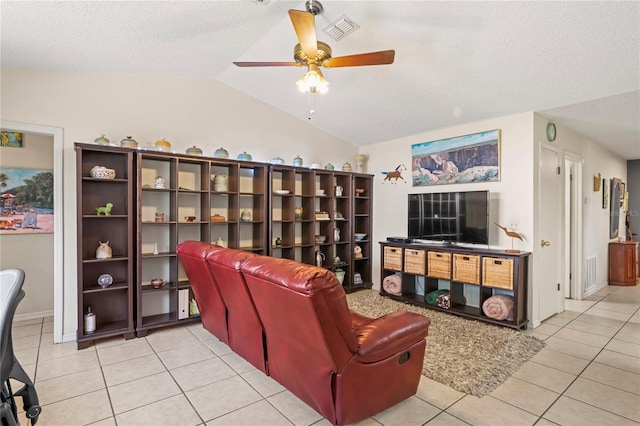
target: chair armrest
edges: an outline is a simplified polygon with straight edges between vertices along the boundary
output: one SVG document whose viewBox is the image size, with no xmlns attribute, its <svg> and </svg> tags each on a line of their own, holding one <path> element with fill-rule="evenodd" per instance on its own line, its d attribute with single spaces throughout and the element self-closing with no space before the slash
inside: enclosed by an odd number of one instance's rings
<svg viewBox="0 0 640 426">
<path fill-rule="evenodd" d="M 352 330 L 357 331 L 357 329 L 369 323 L 375 319 L 368 317 L 350 309 L 349 311 L 350 313 L 352 325 Z"/>
<path fill-rule="evenodd" d="M 356 355 L 358 361 L 368 363 L 383 360 L 408 348 L 426 337 L 430 323 L 430 319 L 422 315 L 403 311 L 399 311 L 387 314 L 362 325 L 354 330 L 359 346 Z"/>
</svg>

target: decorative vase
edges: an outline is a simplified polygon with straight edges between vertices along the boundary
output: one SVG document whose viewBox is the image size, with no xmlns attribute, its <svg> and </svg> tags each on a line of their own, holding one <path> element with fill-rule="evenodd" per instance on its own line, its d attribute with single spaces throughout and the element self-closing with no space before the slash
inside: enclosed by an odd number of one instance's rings
<svg viewBox="0 0 640 426">
<path fill-rule="evenodd" d="M 365 171 L 365 166 L 366 158 L 367 158 L 365 154 L 356 154 L 355 157 L 355 171 L 360 173 L 364 173 Z"/>
<path fill-rule="evenodd" d="M 350 163 L 349 162 L 345 162 L 342 167 L 342 170 L 345 171 L 351 172 L 352 171 L 352 167 Z"/>
<path fill-rule="evenodd" d="M 154 248 L 153 253 L 154 255 L 158 255 L 159 253 L 158 249 L 158 245 L 156 241 L 154 244 Z"/>
<path fill-rule="evenodd" d="M 295 219 L 299 221 L 302 220 L 303 220 L 303 207 L 297 207 L 294 209 Z"/>
<path fill-rule="evenodd" d="M 293 166 L 295 166 L 299 167 L 303 165 L 303 160 L 298 154 L 293 160 Z"/>
<path fill-rule="evenodd" d="M 219 192 L 224 192 L 228 191 L 228 183 L 227 176 L 222 174 L 219 174 L 214 176 L 214 191 Z"/>
<path fill-rule="evenodd" d="M 249 210 L 245 209 L 241 212 L 240 220 L 244 222 L 247 222 L 251 221 L 251 213 Z"/>
<path fill-rule="evenodd" d="M 84 332 L 87 334 L 92 334 L 96 329 L 96 317 L 92 310 L 92 306 L 88 306 L 87 312 L 84 316 Z"/>
<path fill-rule="evenodd" d="M 338 228 L 334 228 L 334 242 L 339 242 L 340 240 L 340 229 Z"/>
<path fill-rule="evenodd" d="M 346 272 L 343 270 L 339 268 L 335 270 L 334 273 L 336 276 L 336 277 L 340 283 L 341 284 L 343 284 L 344 279 Z"/>
<path fill-rule="evenodd" d="M 161 176 L 157 176 L 154 180 L 154 187 L 157 189 L 164 189 L 165 187 L 165 179 Z"/>
</svg>

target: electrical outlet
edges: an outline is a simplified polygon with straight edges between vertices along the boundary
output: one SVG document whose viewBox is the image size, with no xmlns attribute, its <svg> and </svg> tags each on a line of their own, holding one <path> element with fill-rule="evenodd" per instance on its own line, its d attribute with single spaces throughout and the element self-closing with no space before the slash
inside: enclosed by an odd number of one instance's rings
<svg viewBox="0 0 640 426">
<path fill-rule="evenodd" d="M 517 231 L 519 227 L 519 221 L 515 220 L 511 220 L 509 221 L 509 225 L 508 227 L 510 230 Z"/>
</svg>

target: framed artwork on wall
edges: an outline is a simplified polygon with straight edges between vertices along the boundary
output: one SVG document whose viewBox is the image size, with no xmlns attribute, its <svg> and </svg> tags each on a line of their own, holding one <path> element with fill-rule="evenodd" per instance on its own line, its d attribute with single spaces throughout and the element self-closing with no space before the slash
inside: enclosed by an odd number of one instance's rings
<svg viewBox="0 0 640 426">
<path fill-rule="evenodd" d="M 501 130 L 493 130 L 412 145 L 412 168 L 413 186 L 423 186 L 477 182 L 491 182 L 500 180 L 500 152 Z"/>
<path fill-rule="evenodd" d="M 9 130 L 4 130 L 4 129 L 0 131 L 0 146 L 7 147 L 23 147 L 23 134 L 20 132 L 16 132 Z"/>
<path fill-rule="evenodd" d="M 610 208 L 610 234 L 609 238 L 613 239 L 618 237 L 619 229 L 620 217 L 620 213 L 621 209 L 620 202 L 622 195 L 622 183 L 621 179 L 617 178 L 611 179 Z"/>
<path fill-rule="evenodd" d="M 0 168 L 0 234 L 19 234 L 52 233 L 54 229 L 53 190 L 53 172 L 49 170 L 39 170 L 16 168 Z"/>
<path fill-rule="evenodd" d="M 602 202 L 602 208 L 605 209 L 609 208 L 609 196 L 608 198 L 609 192 L 609 187 L 606 179 L 603 179 L 602 182 L 603 193 Z"/>
</svg>

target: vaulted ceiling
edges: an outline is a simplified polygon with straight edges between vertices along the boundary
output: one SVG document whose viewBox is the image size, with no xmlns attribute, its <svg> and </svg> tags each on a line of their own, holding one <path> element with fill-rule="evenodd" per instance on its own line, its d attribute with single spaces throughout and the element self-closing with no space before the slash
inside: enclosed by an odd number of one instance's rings
<svg viewBox="0 0 640 426">
<path fill-rule="evenodd" d="M 486 118 L 532 111 L 574 130 L 626 159 L 640 159 L 640 3 L 636 1 L 457 2 L 449 1 L 322 1 L 325 10 L 316 17 L 317 38 L 331 45 L 334 57 L 395 48 L 395 63 L 391 65 L 324 69 L 324 76 L 331 83 L 329 93 L 310 96 L 297 91 L 295 83 L 307 70 L 297 67 L 235 68 L 232 61 L 292 61 L 296 38 L 287 9 L 305 10 L 305 2 L 271 0 L 126 2 L 16 2 L 3 0 L 0 4 L 1 20 L 1 59 L 2 67 L 203 77 L 216 79 L 351 143 L 365 145 Z M 333 22 L 345 17 L 360 27 L 337 42 L 322 31 Z"/>
</svg>

